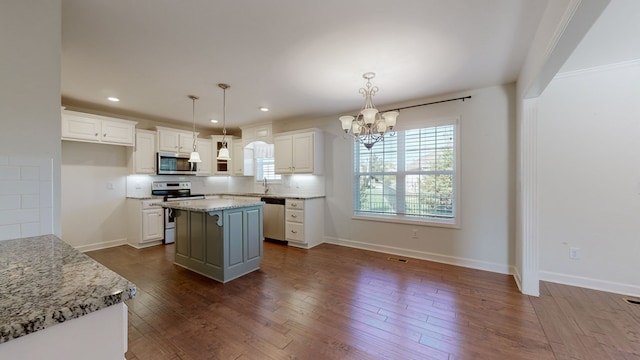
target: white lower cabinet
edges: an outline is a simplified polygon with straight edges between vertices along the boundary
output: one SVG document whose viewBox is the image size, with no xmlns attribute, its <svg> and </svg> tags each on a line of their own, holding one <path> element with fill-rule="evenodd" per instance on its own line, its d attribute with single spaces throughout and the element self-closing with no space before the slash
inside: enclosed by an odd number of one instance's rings
<svg viewBox="0 0 640 360">
<path fill-rule="evenodd" d="M 136 248 L 141 248 L 161 244 L 164 239 L 164 208 L 152 205 L 154 203 L 161 202 L 161 199 L 147 199 L 143 200 L 135 199 L 127 199 L 128 217 L 128 234 L 127 238 L 130 245 Z"/>
<path fill-rule="evenodd" d="M 306 199 L 297 199 L 287 198 L 285 205 L 285 239 L 290 246 L 309 248 L 313 247 L 323 242 L 324 210 L 324 198 Z"/>
</svg>

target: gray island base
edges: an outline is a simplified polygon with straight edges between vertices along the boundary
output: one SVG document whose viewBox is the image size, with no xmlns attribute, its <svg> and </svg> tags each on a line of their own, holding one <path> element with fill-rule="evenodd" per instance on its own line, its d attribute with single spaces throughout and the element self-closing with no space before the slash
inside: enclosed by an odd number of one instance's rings
<svg viewBox="0 0 640 360">
<path fill-rule="evenodd" d="M 262 202 L 251 202 L 222 199 L 213 199 L 209 200 L 191 200 L 158 204 L 164 207 L 171 208 L 174 214 L 176 227 L 175 256 L 175 264 L 213 279 L 224 283 L 259 269 L 261 260 L 263 255 Z"/>
</svg>

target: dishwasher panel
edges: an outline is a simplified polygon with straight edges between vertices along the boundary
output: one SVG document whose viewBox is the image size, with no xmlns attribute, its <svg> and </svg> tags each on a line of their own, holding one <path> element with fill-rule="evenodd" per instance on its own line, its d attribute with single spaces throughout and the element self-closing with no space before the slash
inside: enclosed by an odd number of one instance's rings
<svg viewBox="0 0 640 360">
<path fill-rule="evenodd" d="M 263 198 L 260 200 L 265 202 L 263 209 L 263 234 L 266 239 L 281 241 L 285 241 L 285 199 L 277 198 Z"/>
</svg>

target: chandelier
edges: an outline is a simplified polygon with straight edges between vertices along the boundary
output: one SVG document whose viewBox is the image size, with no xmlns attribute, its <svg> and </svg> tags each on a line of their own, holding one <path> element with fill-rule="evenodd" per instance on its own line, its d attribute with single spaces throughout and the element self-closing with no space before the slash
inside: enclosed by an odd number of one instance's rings
<svg viewBox="0 0 640 360">
<path fill-rule="evenodd" d="M 383 141 L 386 134 L 393 135 L 397 117 L 399 115 L 399 111 L 390 111 L 380 114 L 373 104 L 372 97 L 379 91 L 378 87 L 371 84 L 371 79 L 375 78 L 375 73 L 368 72 L 362 75 L 367 81 L 364 88 L 360 88 L 359 92 L 364 96 L 365 100 L 364 106 L 356 117 L 348 115 L 339 117 L 339 120 L 345 133 L 353 136 L 356 141 L 364 145 L 366 149 L 370 150 L 376 142 Z"/>
</svg>

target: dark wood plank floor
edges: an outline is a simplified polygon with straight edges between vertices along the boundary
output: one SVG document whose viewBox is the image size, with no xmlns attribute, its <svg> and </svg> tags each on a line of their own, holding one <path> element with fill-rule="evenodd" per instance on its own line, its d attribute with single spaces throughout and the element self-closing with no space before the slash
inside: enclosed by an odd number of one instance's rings
<svg viewBox="0 0 640 360">
<path fill-rule="evenodd" d="M 511 276 L 412 259 L 405 263 L 388 260 L 388 255 L 326 244 L 307 250 L 265 242 L 265 254 L 260 270 L 226 284 L 222 284 L 173 265 L 173 246 L 158 246 L 141 250 L 123 246 L 86 253 L 135 283 L 140 293 L 129 302 L 129 348 L 126 359 L 488 359 L 640 359 L 640 305 L 628 305 L 619 295 L 548 283 L 541 283 L 541 296 L 537 298 L 521 295 Z"/>
</svg>

